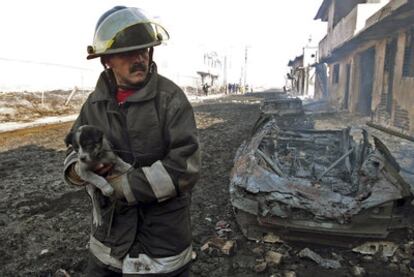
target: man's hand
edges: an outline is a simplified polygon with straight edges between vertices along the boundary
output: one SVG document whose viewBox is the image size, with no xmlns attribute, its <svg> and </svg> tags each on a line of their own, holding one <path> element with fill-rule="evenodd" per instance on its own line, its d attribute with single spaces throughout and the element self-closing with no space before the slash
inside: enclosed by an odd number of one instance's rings
<svg viewBox="0 0 414 277">
<path fill-rule="evenodd" d="M 77 162 L 72 164 L 68 167 L 68 168 L 65 173 L 66 174 L 66 178 L 70 181 L 69 182 L 75 185 L 82 186 L 86 184 L 79 176 L 79 167 Z"/>
<path fill-rule="evenodd" d="M 85 185 L 86 183 L 80 176 L 82 176 L 79 162 L 76 162 L 69 166 L 69 167 L 66 174 L 68 179 L 70 180 L 70 182 L 76 185 Z M 94 172 L 99 175 L 104 177 L 108 175 L 108 173 L 112 170 L 113 166 L 112 164 L 99 164 L 94 168 Z"/>
<path fill-rule="evenodd" d="M 113 166 L 113 164 L 104 164 L 100 163 L 95 167 L 93 171 L 97 174 L 101 176 L 107 176 L 110 171 L 112 170 Z"/>
<path fill-rule="evenodd" d="M 115 199 L 125 199 L 125 195 L 123 189 L 123 185 L 124 187 L 127 183 L 128 185 L 128 179 L 126 174 L 124 173 L 120 174 L 117 172 L 111 172 L 114 173 L 106 178 L 106 179 L 113 188 L 114 189 L 114 193 L 111 197 Z"/>
</svg>

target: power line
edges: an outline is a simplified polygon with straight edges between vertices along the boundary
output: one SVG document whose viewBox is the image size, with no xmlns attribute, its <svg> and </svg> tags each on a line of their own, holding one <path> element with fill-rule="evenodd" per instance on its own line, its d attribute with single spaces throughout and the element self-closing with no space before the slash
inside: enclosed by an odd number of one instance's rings
<svg viewBox="0 0 414 277">
<path fill-rule="evenodd" d="M 68 68 L 75 69 L 90 71 L 94 71 L 93 69 L 87 68 L 69 65 L 53 63 L 45 62 L 34 61 L 26 60 L 15 59 L 0 57 L 0 60 L 13 62 L 28 63 L 42 65 L 52 66 Z"/>
</svg>

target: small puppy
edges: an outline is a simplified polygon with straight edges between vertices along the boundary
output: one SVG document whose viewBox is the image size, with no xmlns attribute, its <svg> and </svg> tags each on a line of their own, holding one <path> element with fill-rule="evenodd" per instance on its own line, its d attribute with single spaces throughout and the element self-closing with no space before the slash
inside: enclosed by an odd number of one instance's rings
<svg viewBox="0 0 414 277">
<path fill-rule="evenodd" d="M 95 196 L 95 191 L 97 187 L 104 195 L 108 197 L 115 193 L 113 187 L 109 184 L 105 178 L 97 174 L 93 170 L 100 164 L 112 164 L 114 172 L 126 173 L 131 167 L 131 165 L 125 162 L 113 152 L 109 142 L 105 137 L 103 131 L 96 127 L 91 125 L 82 125 L 74 132 L 70 132 L 65 139 L 66 146 L 71 145 L 78 154 L 78 174 L 81 179 L 88 183 L 86 188 L 91 198 L 93 206 L 93 222 L 97 225 L 101 225 L 101 215 L 99 205 Z"/>
</svg>

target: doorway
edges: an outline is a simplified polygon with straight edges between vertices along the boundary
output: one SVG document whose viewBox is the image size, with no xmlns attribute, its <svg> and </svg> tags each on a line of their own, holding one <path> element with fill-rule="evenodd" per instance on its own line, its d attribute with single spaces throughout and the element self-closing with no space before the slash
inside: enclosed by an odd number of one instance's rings
<svg viewBox="0 0 414 277">
<path fill-rule="evenodd" d="M 375 49 L 376 48 L 372 47 L 360 54 L 360 82 L 358 103 L 357 107 L 357 111 L 361 114 L 366 116 L 371 115 L 372 94 L 374 78 L 375 56 Z"/>
<path fill-rule="evenodd" d="M 394 38 L 392 40 L 387 43 L 385 56 L 384 67 L 384 73 L 386 80 L 386 86 L 384 90 L 387 95 L 386 100 L 387 98 L 386 105 L 386 110 L 389 115 L 391 115 L 392 111 L 393 95 L 393 91 L 394 71 L 395 61 L 397 45 L 397 40 L 398 39 Z"/>
<path fill-rule="evenodd" d="M 349 106 L 349 99 L 350 81 L 350 76 L 351 66 L 350 64 L 346 64 L 346 82 L 345 87 L 344 100 L 343 109 L 348 110 Z"/>
</svg>

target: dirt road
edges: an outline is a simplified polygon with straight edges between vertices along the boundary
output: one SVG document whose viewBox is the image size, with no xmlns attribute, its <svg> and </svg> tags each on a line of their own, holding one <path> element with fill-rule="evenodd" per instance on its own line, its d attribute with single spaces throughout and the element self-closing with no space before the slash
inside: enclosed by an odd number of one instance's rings
<svg viewBox="0 0 414 277">
<path fill-rule="evenodd" d="M 399 253 L 392 258 L 364 256 L 353 253 L 349 250 L 288 243 L 280 243 L 272 244 L 247 241 L 242 235 L 235 222 L 228 197 L 228 189 L 229 175 L 236 150 L 249 135 L 251 129 L 259 114 L 257 99 L 251 97 L 236 96 L 229 98 L 219 99 L 195 105 L 195 110 L 202 148 L 202 158 L 203 162 L 201 179 L 193 191 L 192 214 L 194 245 L 197 257 L 192 267 L 192 276 L 285 276 L 295 271 L 296 276 L 350 276 L 357 274 L 355 267 L 360 267 L 371 276 L 409 276 L 412 259 L 405 256 L 406 251 L 413 253 L 409 240 L 411 233 L 401 238 Z M 64 276 L 64 271 L 73 276 L 82 276 L 86 265 L 88 235 L 90 220 L 90 204 L 85 192 L 65 185 L 61 178 L 61 174 L 64 151 L 63 138 L 71 124 L 62 124 L 43 129 L 34 129 L 29 132 L 18 132 L 0 136 L 0 276 Z M 216 235 L 215 225 L 223 219 L 232 231 L 228 233 L 228 238 L 237 242 L 234 256 L 227 256 L 216 251 L 201 251 L 200 249 L 205 242 Z M 298 257 L 298 252 L 307 246 L 324 257 L 340 260 L 341 269 L 325 269 L 319 266 L 315 262 Z M 264 253 L 270 250 L 283 254 L 281 264 L 260 268 Z"/>
</svg>

